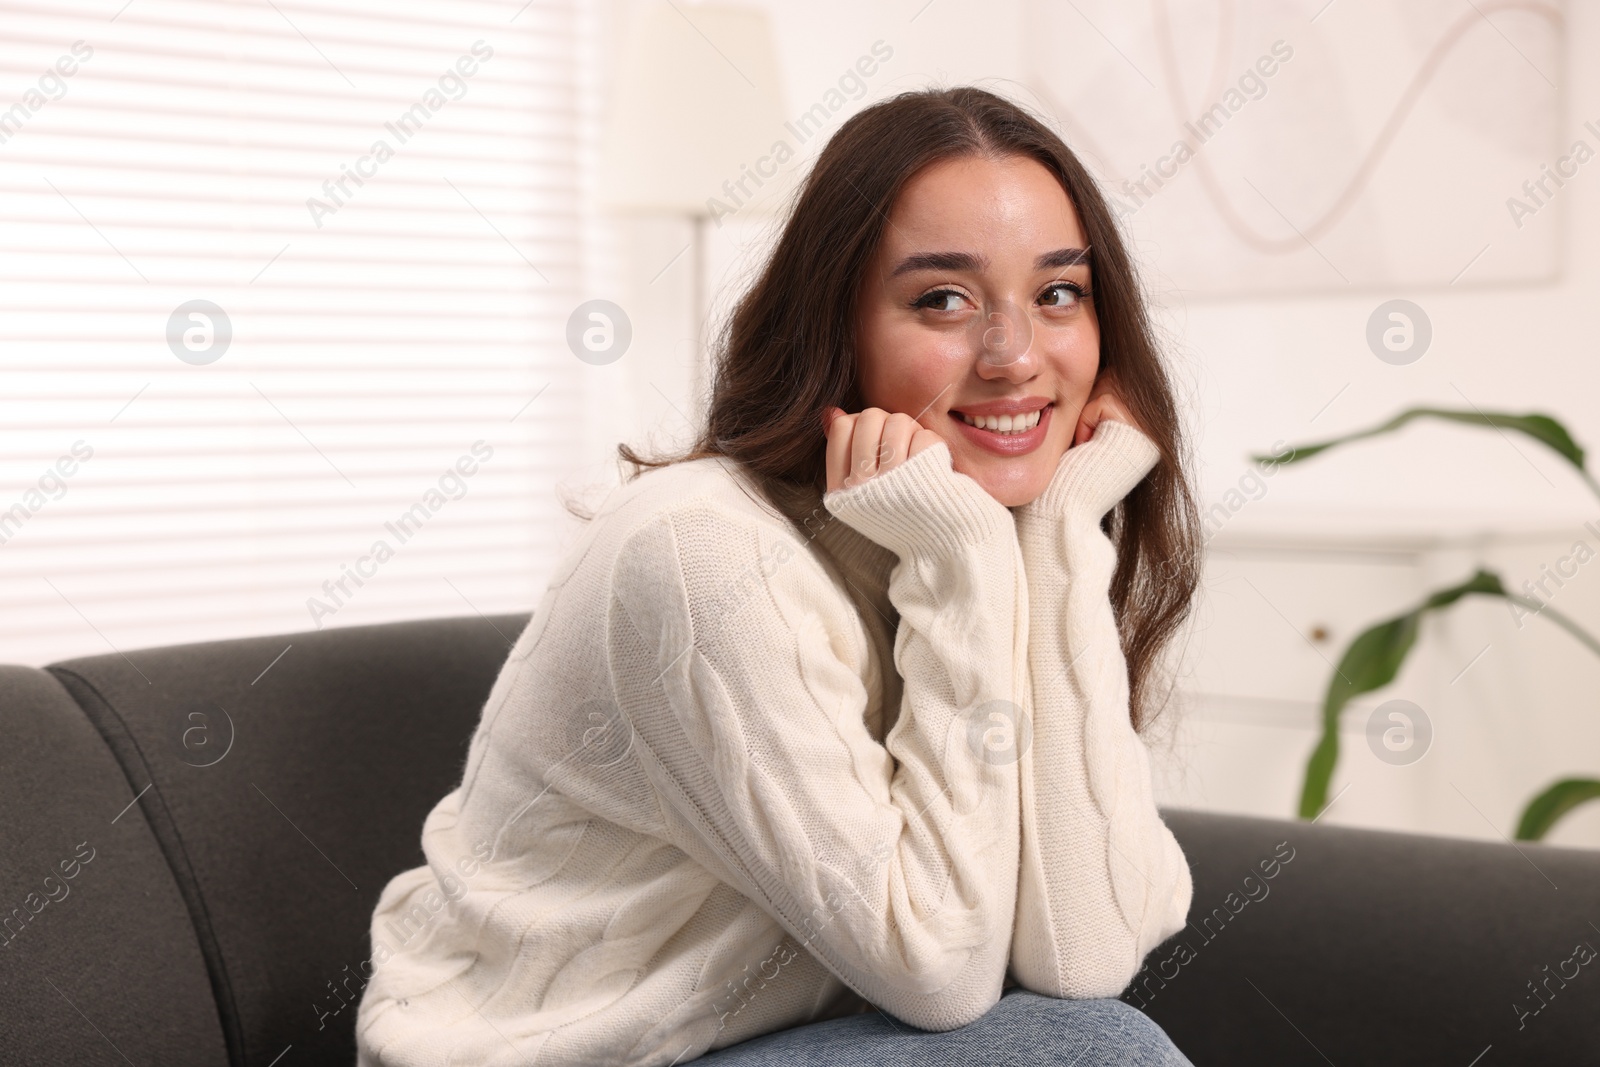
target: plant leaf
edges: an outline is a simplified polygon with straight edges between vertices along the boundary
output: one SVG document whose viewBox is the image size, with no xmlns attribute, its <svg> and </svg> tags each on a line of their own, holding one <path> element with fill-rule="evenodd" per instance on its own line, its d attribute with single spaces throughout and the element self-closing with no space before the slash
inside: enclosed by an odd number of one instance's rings
<svg viewBox="0 0 1600 1067">
<path fill-rule="evenodd" d="M 1303 461 L 1335 446 L 1398 430 L 1418 418 L 1434 418 L 1460 423 L 1504 430 L 1514 430 L 1530 437 L 1556 452 L 1586 475 L 1584 450 L 1561 423 L 1549 416 L 1536 413 L 1521 415 L 1497 412 L 1468 411 L 1421 407 L 1407 409 L 1380 425 L 1323 442 L 1295 447 L 1284 453 L 1251 456 L 1252 461 L 1260 464 L 1279 465 Z"/>
<path fill-rule="evenodd" d="M 1556 781 L 1528 803 L 1522 814 L 1515 837 L 1519 840 L 1541 840 L 1564 815 L 1585 802 L 1600 799 L 1600 780 L 1568 778 Z"/>
<path fill-rule="evenodd" d="M 1313 819 L 1326 807 L 1328 787 L 1339 756 L 1339 716 L 1353 698 L 1392 682 L 1416 640 L 1422 616 L 1472 594 L 1500 596 L 1524 607 L 1532 614 L 1543 614 L 1599 655 L 1600 641 L 1540 601 L 1508 592 L 1497 575 L 1482 569 L 1462 584 L 1433 593 L 1411 611 L 1371 626 L 1354 639 L 1343 655 L 1324 697 L 1322 735 L 1308 758 L 1298 814 L 1305 819 Z M 1585 469 L 1585 451 L 1558 420 L 1539 413 L 1519 414 L 1418 407 L 1404 410 L 1384 423 L 1330 440 L 1250 457 L 1256 463 L 1272 467 L 1302 461 L 1339 445 L 1395 431 L 1419 418 L 1431 418 L 1494 429 L 1518 431 L 1551 449 L 1572 464 L 1591 491 L 1600 498 L 1600 482 Z M 1528 804 L 1519 833 L 1539 837 L 1572 806 L 1596 797 L 1581 791 L 1593 781 L 1572 779 L 1557 783 Z"/>
<path fill-rule="evenodd" d="M 1311 820 L 1326 806 L 1328 788 L 1339 756 L 1339 716 L 1353 698 L 1392 683 L 1415 643 L 1423 614 L 1449 606 L 1468 594 L 1506 595 L 1501 579 L 1492 572 L 1480 569 L 1467 581 L 1431 594 L 1411 610 L 1376 624 L 1359 634 L 1347 647 L 1329 683 L 1323 703 L 1322 734 L 1307 763 L 1298 817 Z"/>
</svg>

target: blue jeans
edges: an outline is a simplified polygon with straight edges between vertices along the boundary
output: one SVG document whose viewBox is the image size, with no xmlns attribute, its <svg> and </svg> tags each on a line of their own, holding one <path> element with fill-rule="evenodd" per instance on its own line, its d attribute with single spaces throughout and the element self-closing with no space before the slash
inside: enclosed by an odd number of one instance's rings
<svg viewBox="0 0 1600 1067">
<path fill-rule="evenodd" d="M 932 1067 L 947 1064 L 963 1067 L 1019 1067 L 1039 1064 L 1054 1067 L 1193 1067 L 1190 1061 L 1174 1046 L 1164 1031 L 1141 1011 L 1117 999 L 1058 1000 L 1013 987 L 980 1019 L 952 1031 L 931 1032 L 915 1029 L 877 1012 L 846 1016 L 777 1032 L 714 1051 L 694 1061 L 695 1067 L 879 1067 Z"/>
</svg>

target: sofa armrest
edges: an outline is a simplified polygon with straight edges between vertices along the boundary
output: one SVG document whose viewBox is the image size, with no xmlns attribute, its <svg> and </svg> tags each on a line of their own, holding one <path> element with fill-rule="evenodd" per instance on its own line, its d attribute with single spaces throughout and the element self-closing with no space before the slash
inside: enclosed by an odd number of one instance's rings
<svg viewBox="0 0 1600 1067">
<path fill-rule="evenodd" d="M 227 1054 L 217 1008 L 191 915 L 150 826 L 139 794 L 149 781 L 130 782 L 102 738 L 60 684 L 44 670 L 0 666 L 0 934 L 0 1062 L 74 1064 L 156 1063 L 177 1065 L 226 1063 Z"/>
<path fill-rule="evenodd" d="M 354 1062 L 354 1007 L 370 969 L 369 924 L 377 899 L 389 878 L 424 861 L 419 841 L 425 814 L 456 785 L 484 700 L 526 616 L 427 620 L 131 651 L 56 664 L 47 669 L 58 692 L 65 688 L 114 756 L 107 778 L 151 785 L 140 805 L 191 913 L 227 1049 L 206 1061 L 265 1067 L 292 1045 L 293 1067 Z M 146 971 L 165 967 L 166 953 L 151 950 L 138 961 Z M 155 1057 L 147 1062 L 179 1063 L 203 1061 Z"/>
</svg>

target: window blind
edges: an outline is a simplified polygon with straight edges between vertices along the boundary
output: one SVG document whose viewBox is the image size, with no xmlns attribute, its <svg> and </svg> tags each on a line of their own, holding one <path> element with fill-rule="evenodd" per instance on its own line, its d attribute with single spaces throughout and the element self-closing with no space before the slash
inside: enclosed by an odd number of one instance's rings
<svg viewBox="0 0 1600 1067">
<path fill-rule="evenodd" d="M 431 616 L 529 610 L 573 525 L 551 488 L 570 471 L 593 385 L 565 343 L 567 317 L 581 298 L 589 237 L 579 188 L 597 134 L 592 75 L 578 68 L 593 35 L 576 0 L 357 3 L 353 0 L 44 0 L 0 3 L 0 465 L 0 659 L 27 663 L 176 642 Z"/>
</svg>

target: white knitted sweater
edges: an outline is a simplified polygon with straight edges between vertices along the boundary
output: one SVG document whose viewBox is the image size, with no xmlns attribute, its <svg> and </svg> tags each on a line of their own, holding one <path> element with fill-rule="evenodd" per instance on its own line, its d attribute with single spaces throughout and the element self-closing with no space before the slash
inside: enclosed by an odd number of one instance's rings
<svg viewBox="0 0 1600 1067">
<path fill-rule="evenodd" d="M 767 498 L 736 462 L 707 458 L 652 471 L 615 490 L 569 551 L 496 681 L 471 744 L 462 783 L 424 821 L 425 865 L 394 877 L 372 917 L 373 971 L 357 1014 L 360 1065 L 671 1065 L 761 1034 L 875 1006 L 907 1025 L 945 1031 L 979 1018 L 1011 983 L 1053 997 L 1116 997 L 1148 952 L 1184 925 L 1192 888 L 1187 862 L 1154 805 L 1146 746 L 1129 724 L 1127 675 L 1107 591 L 1116 556 L 1098 521 L 1151 469 L 1157 451 L 1143 434 L 1124 423 L 1102 422 L 1091 441 L 1069 450 L 1041 498 L 1010 510 L 952 466 L 948 445 L 938 444 L 883 475 L 825 496 L 785 487 Z"/>
</svg>

